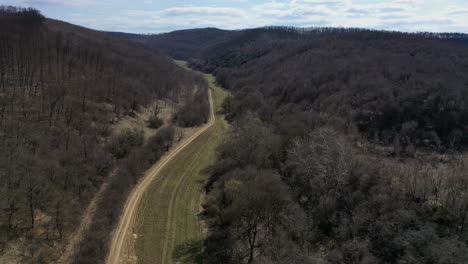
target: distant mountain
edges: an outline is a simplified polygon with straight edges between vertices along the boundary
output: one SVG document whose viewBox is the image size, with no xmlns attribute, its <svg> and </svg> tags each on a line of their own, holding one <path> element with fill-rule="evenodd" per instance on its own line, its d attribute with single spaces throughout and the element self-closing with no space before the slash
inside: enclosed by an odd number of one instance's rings
<svg viewBox="0 0 468 264">
<path fill-rule="evenodd" d="M 417 128 L 410 141 L 421 146 L 427 146 L 441 140 L 443 145 L 468 146 L 468 140 L 465 129 L 468 125 L 468 106 L 463 98 L 467 98 L 466 63 L 467 45 L 468 35 L 459 33 L 408 33 L 351 28 L 319 28 L 265 27 L 235 31 L 226 31 L 215 29 L 202 29 L 178 31 L 159 35 L 138 36 L 138 41 L 148 47 L 179 59 L 189 60 L 192 66 L 205 71 L 216 73 L 219 82 L 229 89 L 260 92 L 265 99 L 264 104 L 271 105 L 306 102 L 316 110 L 350 114 L 361 130 L 370 137 L 377 135 L 381 141 L 390 144 L 406 122 L 417 122 Z"/>
<path fill-rule="evenodd" d="M 230 31 L 211 28 L 206 28 L 204 29 L 181 30 L 168 33 L 153 35 L 144 35 L 115 32 L 108 32 L 108 33 L 117 37 L 123 38 L 139 42 L 154 50 L 167 54 L 176 59 L 187 59 L 194 56 L 203 56 L 204 51 L 216 45 L 224 42 L 241 33 L 237 31 Z"/>
<path fill-rule="evenodd" d="M 152 49 L 169 55 L 173 58 L 187 60 L 191 58 L 195 58 L 208 57 L 215 50 L 238 47 L 244 42 L 253 40 L 260 37 L 265 34 L 273 34 L 277 37 L 283 38 L 287 37 L 292 38 L 300 36 L 316 37 L 335 34 L 365 32 L 398 33 L 390 31 L 379 31 L 361 28 L 347 28 L 317 27 L 303 28 L 283 26 L 271 26 L 267 27 L 239 30 L 223 30 L 215 28 L 209 28 L 173 31 L 174 32 L 159 34 L 137 34 L 118 32 L 106 32 L 117 37 L 139 42 Z M 439 33 L 422 32 L 418 33 L 403 33 L 401 34 L 419 35 L 428 38 L 438 38 L 468 44 L 468 34 L 460 33 Z"/>
</svg>

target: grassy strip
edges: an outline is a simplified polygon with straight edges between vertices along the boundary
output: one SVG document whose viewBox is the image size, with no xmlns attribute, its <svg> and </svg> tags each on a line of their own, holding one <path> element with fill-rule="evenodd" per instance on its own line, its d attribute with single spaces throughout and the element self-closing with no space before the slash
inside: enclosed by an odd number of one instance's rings
<svg viewBox="0 0 468 264">
<path fill-rule="evenodd" d="M 197 215 L 199 211 L 199 198 L 204 184 L 209 176 L 204 169 L 212 164 L 216 157 L 216 149 L 221 142 L 228 126 L 220 112 L 222 102 L 228 94 L 215 84 L 214 76 L 204 74 L 209 82 L 217 114 L 215 124 L 202 134 L 173 159 L 160 173 L 159 181 L 155 181 L 143 197 L 139 210 L 140 214 L 139 218 L 143 221 L 138 229 L 139 238 L 136 243 L 136 251 L 139 263 L 161 263 L 166 264 L 179 262 L 188 263 L 200 263 L 202 239 L 199 220 Z"/>
</svg>

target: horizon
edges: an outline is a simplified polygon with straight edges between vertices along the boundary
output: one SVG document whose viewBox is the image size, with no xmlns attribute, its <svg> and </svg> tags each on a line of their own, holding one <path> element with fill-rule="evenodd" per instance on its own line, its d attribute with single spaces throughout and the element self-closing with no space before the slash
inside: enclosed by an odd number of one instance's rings
<svg viewBox="0 0 468 264">
<path fill-rule="evenodd" d="M 178 30 L 202 28 L 216 28 L 226 30 L 238 30 L 271 26 L 290 26 L 302 28 L 316 27 L 361 28 L 376 30 L 408 32 L 433 32 L 468 33 L 468 3 L 460 0 L 384 0 L 380 1 L 362 0 L 292 0 L 274 1 L 252 0 L 231 0 L 220 3 L 212 0 L 202 0 L 195 6 L 191 1 L 179 0 L 168 2 L 153 0 L 138 0 L 131 3 L 125 0 L 110 1 L 76 0 L 72 2 L 66 2 L 59 0 L 0 0 L 0 5 L 6 5 L 36 8 L 49 18 L 60 20 L 100 31 L 106 31 L 145 34 L 155 34 L 171 32 Z"/>
</svg>

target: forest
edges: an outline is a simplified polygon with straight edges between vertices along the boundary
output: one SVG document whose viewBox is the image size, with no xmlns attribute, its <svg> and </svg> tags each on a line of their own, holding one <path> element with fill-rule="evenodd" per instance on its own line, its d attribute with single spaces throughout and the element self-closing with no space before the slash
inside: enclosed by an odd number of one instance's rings
<svg viewBox="0 0 468 264">
<path fill-rule="evenodd" d="M 102 263 L 108 250 L 110 237 L 129 193 L 144 173 L 181 139 L 181 129 L 203 125 L 209 119 L 208 83 L 202 76 L 178 66 L 171 58 L 186 60 L 192 68 L 215 75 L 217 83 L 230 92 L 221 109 L 229 124 L 230 131 L 217 153 L 217 159 L 207 171 L 211 177 L 204 188 L 201 218 L 207 228 L 202 253 L 203 262 L 235 264 L 270 263 L 456 264 L 468 262 L 468 35 L 459 33 L 410 33 L 353 28 L 319 27 L 315 28 L 269 27 L 230 31 L 213 28 L 186 30 L 150 35 L 95 31 L 44 17 L 37 9 L 1 6 L 0 14 L 0 262 L 41 263 L 60 262 L 74 233 L 82 238 L 69 260 L 73 263 Z M 149 109 L 150 115 L 144 121 L 145 127 L 118 127 L 121 121 L 135 119 Z M 82 217 L 94 201 L 96 210 L 86 231 L 78 230 Z M 163 107 L 171 108 L 169 117 L 163 117 Z"/>
<path fill-rule="evenodd" d="M 317 111 L 337 114 L 354 123 L 369 139 L 384 145 L 400 144 L 420 148 L 446 151 L 465 148 L 468 144 L 466 129 L 468 125 L 467 94 L 467 49 L 463 42 L 468 39 L 468 35 L 451 33 L 409 33 L 378 31 L 355 28 L 313 28 L 305 29 L 290 27 L 266 27 L 241 31 L 225 31 L 214 29 L 201 29 L 194 32 L 180 31 L 158 35 L 141 36 L 137 41 L 151 48 L 165 52 L 174 57 L 189 60 L 192 67 L 216 74 L 218 82 L 229 90 L 243 90 L 229 106 L 233 108 L 244 107 L 243 109 L 232 109 L 231 116 L 260 107 L 264 118 L 271 119 L 272 112 L 267 107 L 291 104 L 302 105 Z M 257 103 L 236 105 L 237 101 L 252 100 Z M 172 47 L 180 47 L 177 52 L 168 48 L 172 42 Z M 205 44 L 197 45 L 202 38 L 206 39 Z"/>
<path fill-rule="evenodd" d="M 219 152 L 218 161 L 210 168 L 211 179 L 205 188 L 208 194 L 202 218 L 209 225 L 209 234 L 204 244 L 204 263 L 468 263 L 468 234 L 466 226 L 468 209 L 468 158 L 466 152 L 468 145 L 468 48 L 465 34 L 408 33 L 339 28 L 298 29 L 291 27 L 269 27 L 232 32 L 213 29 L 201 29 L 138 37 L 133 40 L 160 52 L 164 52 L 176 58 L 190 60 L 191 67 L 216 74 L 217 82 L 232 93 L 224 103 L 224 111 L 232 127 L 229 135 Z"/>
<path fill-rule="evenodd" d="M 85 238 L 79 252 L 73 258 L 75 263 L 96 263 L 102 261 L 106 253 L 109 235 L 129 192 L 145 169 L 152 165 L 166 152 L 176 139 L 175 126 L 196 126 L 206 122 L 208 115 L 207 83 L 203 78 L 178 66 L 170 59 L 150 51 L 135 43 L 112 37 L 103 33 L 46 18 L 38 10 L 1 6 L 0 12 L 0 183 L 0 262 L 9 263 L 9 256 L 21 263 L 49 263 L 59 260 L 85 209 L 101 187 L 107 185 L 103 198 L 97 204 L 99 214 L 93 220 L 90 234 L 82 234 Z M 140 129 L 125 129 L 115 133 L 116 122 L 134 116 L 143 108 L 158 100 L 173 103 L 176 107 L 173 121 L 164 123 L 156 114 L 148 121 L 148 126 L 155 131 L 153 136 L 145 135 Z M 197 91 L 193 97 L 195 87 Z"/>
</svg>

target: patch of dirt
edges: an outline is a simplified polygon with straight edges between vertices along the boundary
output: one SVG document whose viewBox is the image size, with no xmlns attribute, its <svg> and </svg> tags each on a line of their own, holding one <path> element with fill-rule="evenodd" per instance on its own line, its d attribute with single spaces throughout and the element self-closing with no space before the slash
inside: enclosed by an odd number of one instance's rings
<svg viewBox="0 0 468 264">
<path fill-rule="evenodd" d="M 0 256 L 0 263 L 11 264 L 19 264 L 23 255 L 20 244 L 22 244 L 21 241 L 9 241 L 5 246 L 4 250 Z"/>
<path fill-rule="evenodd" d="M 157 133 L 158 129 L 153 129 L 148 127 L 148 121 L 154 113 L 154 109 L 157 108 L 158 110 L 158 116 L 164 123 L 163 125 L 171 124 L 171 120 L 173 115 L 180 105 L 167 100 L 165 101 L 161 100 L 157 100 L 148 106 L 140 108 L 138 112 L 134 112 L 133 114 L 129 115 L 128 114 L 117 120 L 114 120 L 114 124 L 110 127 L 113 135 L 117 135 L 125 129 L 132 129 L 134 128 L 144 130 L 145 140 Z M 189 127 L 185 128 L 176 126 L 173 124 L 175 131 L 175 144 L 181 141 L 184 139 L 189 137 L 195 133 L 200 127 Z"/>
</svg>

